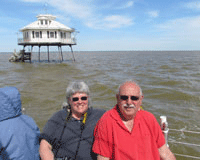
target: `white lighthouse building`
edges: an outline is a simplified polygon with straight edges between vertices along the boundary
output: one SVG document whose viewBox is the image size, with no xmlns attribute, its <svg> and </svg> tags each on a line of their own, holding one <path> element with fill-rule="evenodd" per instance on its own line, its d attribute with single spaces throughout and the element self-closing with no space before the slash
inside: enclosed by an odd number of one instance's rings
<svg viewBox="0 0 200 160">
<path fill-rule="evenodd" d="M 37 21 L 34 22 L 26 26 L 19 30 L 23 33 L 23 38 L 19 38 L 18 41 L 18 45 L 23 45 L 25 49 L 23 49 L 26 54 L 25 47 L 27 46 L 31 46 L 31 53 L 34 46 L 38 46 L 39 48 L 39 62 L 40 60 L 40 47 L 43 46 L 47 46 L 48 54 L 48 62 L 49 60 L 49 46 L 58 46 L 58 51 L 61 53 L 62 57 L 62 61 L 63 59 L 62 50 L 62 46 L 67 45 L 71 48 L 71 51 L 73 55 L 72 45 L 76 45 L 76 40 L 73 33 L 75 33 L 75 29 L 66 26 L 56 21 L 55 22 L 56 17 L 52 15 L 48 14 L 41 14 L 37 16 Z M 73 57 L 74 59 L 74 54 Z"/>
</svg>

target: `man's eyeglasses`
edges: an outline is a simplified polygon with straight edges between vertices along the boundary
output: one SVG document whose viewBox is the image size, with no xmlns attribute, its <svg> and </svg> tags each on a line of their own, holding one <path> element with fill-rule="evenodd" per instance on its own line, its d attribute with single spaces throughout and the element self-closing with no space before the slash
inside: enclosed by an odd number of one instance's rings
<svg viewBox="0 0 200 160">
<path fill-rule="evenodd" d="M 135 101 L 139 100 L 139 97 L 135 96 L 131 96 L 121 95 L 120 98 L 122 100 L 127 100 L 130 96 L 131 100 Z"/>
<path fill-rule="evenodd" d="M 73 97 L 72 100 L 74 102 L 78 101 L 79 99 L 79 97 Z M 88 97 L 84 96 L 80 98 L 81 100 L 86 101 Z"/>
</svg>

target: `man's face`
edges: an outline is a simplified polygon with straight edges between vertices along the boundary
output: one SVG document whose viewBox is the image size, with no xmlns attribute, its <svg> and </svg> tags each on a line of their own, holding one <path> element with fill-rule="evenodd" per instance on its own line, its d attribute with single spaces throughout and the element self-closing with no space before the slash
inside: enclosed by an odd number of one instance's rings
<svg viewBox="0 0 200 160">
<path fill-rule="evenodd" d="M 143 96 L 141 95 L 140 94 L 140 89 L 136 84 L 131 82 L 128 82 L 126 83 L 120 87 L 119 92 L 119 94 L 117 94 L 117 103 L 119 107 L 121 113 L 125 119 L 133 119 L 135 116 L 138 110 L 139 110 L 142 103 Z"/>
</svg>

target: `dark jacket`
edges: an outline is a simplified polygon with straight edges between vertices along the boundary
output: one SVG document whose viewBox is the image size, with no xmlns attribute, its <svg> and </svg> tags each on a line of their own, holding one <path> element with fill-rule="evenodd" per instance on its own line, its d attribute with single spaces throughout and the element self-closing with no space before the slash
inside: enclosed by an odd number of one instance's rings
<svg viewBox="0 0 200 160">
<path fill-rule="evenodd" d="M 91 108 L 88 109 L 87 114 L 86 124 L 85 125 L 82 133 L 81 135 L 81 130 L 82 122 L 79 121 L 73 118 L 70 119 L 67 123 L 66 122 L 66 118 L 68 114 L 66 109 L 64 109 L 54 114 L 48 121 L 43 130 L 42 137 L 42 138 L 46 140 L 52 145 L 54 154 L 54 156 L 56 152 L 57 158 L 70 157 L 74 159 L 75 155 L 77 160 L 92 160 L 96 159 L 96 155 L 92 152 L 93 136 L 93 132 L 97 122 L 106 110 L 99 109 L 95 109 L 91 107 Z M 63 132 L 63 130 L 65 123 L 66 123 L 66 127 L 65 128 Z M 61 140 L 59 144 L 59 141 L 59 140 L 61 136 Z"/>
</svg>

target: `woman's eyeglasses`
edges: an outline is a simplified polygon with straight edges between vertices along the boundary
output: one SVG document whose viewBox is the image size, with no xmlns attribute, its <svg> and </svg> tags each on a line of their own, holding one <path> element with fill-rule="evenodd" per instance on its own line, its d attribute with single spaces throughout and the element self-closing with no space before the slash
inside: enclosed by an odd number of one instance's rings
<svg viewBox="0 0 200 160">
<path fill-rule="evenodd" d="M 72 100 L 74 102 L 78 101 L 79 99 L 79 97 L 73 97 Z M 84 96 L 80 98 L 81 100 L 86 101 L 88 97 Z"/>
<path fill-rule="evenodd" d="M 131 96 L 121 95 L 120 98 L 122 100 L 127 100 L 130 96 L 131 100 L 136 101 L 140 98 L 136 96 Z"/>
</svg>

